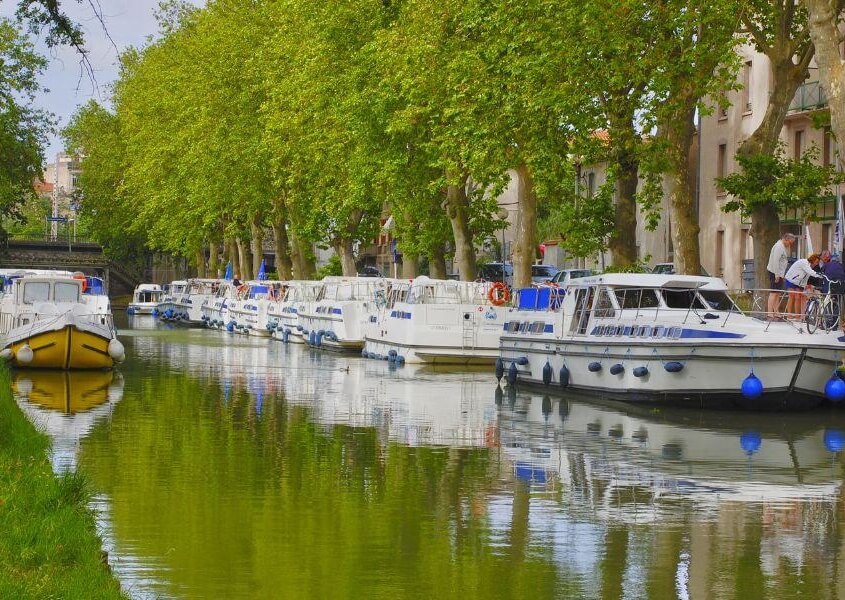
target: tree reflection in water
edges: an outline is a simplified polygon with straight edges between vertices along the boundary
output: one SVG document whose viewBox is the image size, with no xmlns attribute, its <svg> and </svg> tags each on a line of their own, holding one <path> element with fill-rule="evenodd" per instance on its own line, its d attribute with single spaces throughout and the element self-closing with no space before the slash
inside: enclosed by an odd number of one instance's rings
<svg viewBox="0 0 845 600">
<path fill-rule="evenodd" d="M 178 345 L 162 334 L 132 337 L 136 359 L 124 368 L 124 399 L 83 440 L 78 463 L 107 500 L 118 573 L 132 586 L 132 570 L 121 571 L 120 553 L 131 556 L 157 595 L 190 597 L 559 598 L 705 598 L 840 597 L 842 463 L 823 446 L 824 427 L 845 427 L 839 414 L 769 415 L 702 413 L 623 407 L 572 397 L 563 400 L 523 391 L 496 395 L 487 372 L 441 373 L 313 353 L 308 350 L 199 332 L 182 335 Z M 740 435 L 749 428 L 760 433 L 761 447 L 749 457 L 740 445 Z"/>
</svg>

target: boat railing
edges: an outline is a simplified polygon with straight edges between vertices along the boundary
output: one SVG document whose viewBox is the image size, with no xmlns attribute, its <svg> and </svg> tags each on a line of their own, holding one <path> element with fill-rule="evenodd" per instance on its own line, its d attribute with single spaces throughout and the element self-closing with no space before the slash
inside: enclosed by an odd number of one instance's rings
<svg viewBox="0 0 845 600">
<path fill-rule="evenodd" d="M 736 304 L 743 310 L 745 314 L 763 323 L 766 331 L 772 324 L 778 322 L 791 324 L 795 329 L 808 333 L 814 333 L 818 330 L 822 332 L 842 329 L 841 321 L 841 314 L 845 296 L 838 294 L 838 302 L 833 310 L 838 310 L 840 315 L 829 315 L 834 320 L 828 326 L 810 329 L 806 327 L 807 321 L 806 307 L 811 297 L 819 297 L 825 295 L 816 288 L 805 290 L 796 289 L 790 290 L 760 288 L 756 289 L 733 290 L 728 293 Z M 788 310 L 790 293 L 792 293 L 795 305 L 793 310 Z M 769 311 L 770 302 L 776 310 Z"/>
<path fill-rule="evenodd" d="M 817 290 L 809 291 L 793 290 L 796 297 L 796 308 L 790 311 L 786 310 L 790 291 L 770 289 L 723 290 L 655 288 L 618 288 L 599 287 L 595 289 L 596 296 L 590 306 L 577 308 L 575 318 L 583 324 L 585 319 L 600 318 L 604 321 L 610 320 L 621 321 L 665 321 L 674 324 L 700 324 L 713 323 L 724 329 L 738 316 L 750 317 L 760 324 L 765 332 L 776 322 L 787 323 L 797 330 L 808 333 L 841 328 L 837 324 L 833 327 L 808 328 L 804 309 L 810 296 L 819 294 Z M 775 296 L 775 313 L 769 313 L 769 296 Z M 547 310 L 557 310 L 552 304 Z M 838 307 L 843 305 L 841 297 Z"/>
</svg>

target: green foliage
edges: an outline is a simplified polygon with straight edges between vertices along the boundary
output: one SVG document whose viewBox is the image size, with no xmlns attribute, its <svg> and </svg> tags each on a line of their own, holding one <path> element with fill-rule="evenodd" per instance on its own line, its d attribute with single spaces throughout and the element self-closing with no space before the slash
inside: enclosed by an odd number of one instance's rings
<svg viewBox="0 0 845 600">
<path fill-rule="evenodd" d="M 387 210 L 392 215 L 399 248 L 406 256 L 433 258 L 454 247 L 452 227 L 463 216 L 476 247 L 501 229 L 495 198 L 506 186 L 511 168 L 527 174 L 538 202 L 540 234 L 563 238 L 567 250 L 582 257 L 604 249 L 620 228 L 635 228 L 634 212 L 615 210 L 612 186 L 639 179 L 644 183 L 632 198 L 652 230 L 662 215 L 662 175 L 673 172 L 683 180 L 693 116 L 705 94 L 720 97 L 734 86 L 736 1 L 553 2 L 532 0 L 518 4 L 480 0 L 355 0 L 319 5 L 301 0 L 211 1 L 202 9 L 180 0 L 168 0 L 159 10 L 160 35 L 142 48 L 126 51 L 111 108 L 83 107 L 66 133 L 70 147 L 84 150 L 83 170 L 100 172 L 83 178 L 84 214 L 97 238 L 123 256 L 137 244 L 191 257 L 209 240 L 249 237 L 257 228 L 283 223 L 292 239 L 323 247 L 346 248 L 371 243 Z M 607 165 L 608 182 L 590 202 L 577 202 L 572 191 L 572 164 Z M 468 201 L 459 208 L 445 202 L 447 188 L 467 181 Z M 755 1 L 755 23 L 769 24 Z"/>
<path fill-rule="evenodd" d="M 817 164 L 818 150 L 814 145 L 798 159 L 786 159 L 781 146 L 774 155 L 760 154 L 747 156 L 737 155 L 736 159 L 742 169 L 717 181 L 733 197 L 722 206 L 725 213 L 738 211 L 748 216 L 755 207 L 772 203 L 780 213 L 795 210 L 799 210 L 805 220 L 814 220 L 817 207 L 830 195 L 829 186 L 845 181 L 843 174 L 836 172 L 833 166 L 824 166 Z"/>
<path fill-rule="evenodd" d="M 45 229 L 45 217 L 51 214 L 52 205 L 49 199 L 39 197 L 35 197 L 26 201 L 18 210 L 19 220 L 13 221 L 5 226 L 9 234 L 37 238 L 43 236 Z"/>
<path fill-rule="evenodd" d="M 592 197 L 584 197 L 582 189 L 576 194 L 574 189 L 542 204 L 538 221 L 538 230 L 542 239 L 559 239 L 561 245 L 570 255 L 584 257 L 592 255 L 605 249 L 607 245 L 607 239 L 613 230 L 613 201 L 614 185 L 612 180 L 598 188 Z"/>
<path fill-rule="evenodd" d="M 7 216 L 20 221 L 23 217 L 19 209 L 28 201 L 36 198 L 32 183 L 41 176 L 42 149 L 52 125 L 51 116 L 31 106 L 39 87 L 37 78 L 46 66 L 46 60 L 35 52 L 31 42 L 8 20 L 0 18 L 0 216 Z"/>
<path fill-rule="evenodd" d="M 338 276 L 342 275 L 342 268 L 340 259 L 337 254 L 332 254 L 327 263 L 318 269 L 315 274 L 315 279 L 321 279 L 327 276 Z"/>
<path fill-rule="evenodd" d="M 652 256 L 648 256 L 643 258 L 643 259 L 627 265 L 609 265 L 604 270 L 605 273 L 646 273 L 650 272 L 648 265 Z"/>
</svg>

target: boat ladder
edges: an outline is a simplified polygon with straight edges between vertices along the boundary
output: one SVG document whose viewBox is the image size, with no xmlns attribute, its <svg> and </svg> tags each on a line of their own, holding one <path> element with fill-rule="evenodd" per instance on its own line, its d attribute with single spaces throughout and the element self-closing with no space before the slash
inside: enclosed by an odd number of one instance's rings
<svg viewBox="0 0 845 600">
<path fill-rule="evenodd" d="M 474 321 L 470 312 L 470 318 L 466 318 L 462 319 L 462 349 L 470 348 L 474 348 L 476 344 L 474 322 Z"/>
</svg>

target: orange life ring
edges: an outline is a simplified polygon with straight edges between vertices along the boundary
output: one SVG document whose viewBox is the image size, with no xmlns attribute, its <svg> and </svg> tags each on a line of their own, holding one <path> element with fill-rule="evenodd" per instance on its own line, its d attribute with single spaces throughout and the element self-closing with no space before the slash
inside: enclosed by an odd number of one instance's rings
<svg viewBox="0 0 845 600">
<path fill-rule="evenodd" d="M 81 273 L 74 273 L 72 278 L 81 281 L 82 293 L 86 292 L 87 288 L 87 279 L 85 275 Z"/>
<path fill-rule="evenodd" d="M 503 282 L 495 282 L 490 288 L 487 295 L 490 302 L 496 306 L 502 306 L 510 300 L 511 296 L 510 290 L 508 288 Z"/>
<path fill-rule="evenodd" d="M 246 284 L 241 284 L 243 285 L 238 286 L 236 291 L 238 299 L 244 299 L 246 296 L 248 292 L 249 288 Z"/>
</svg>

